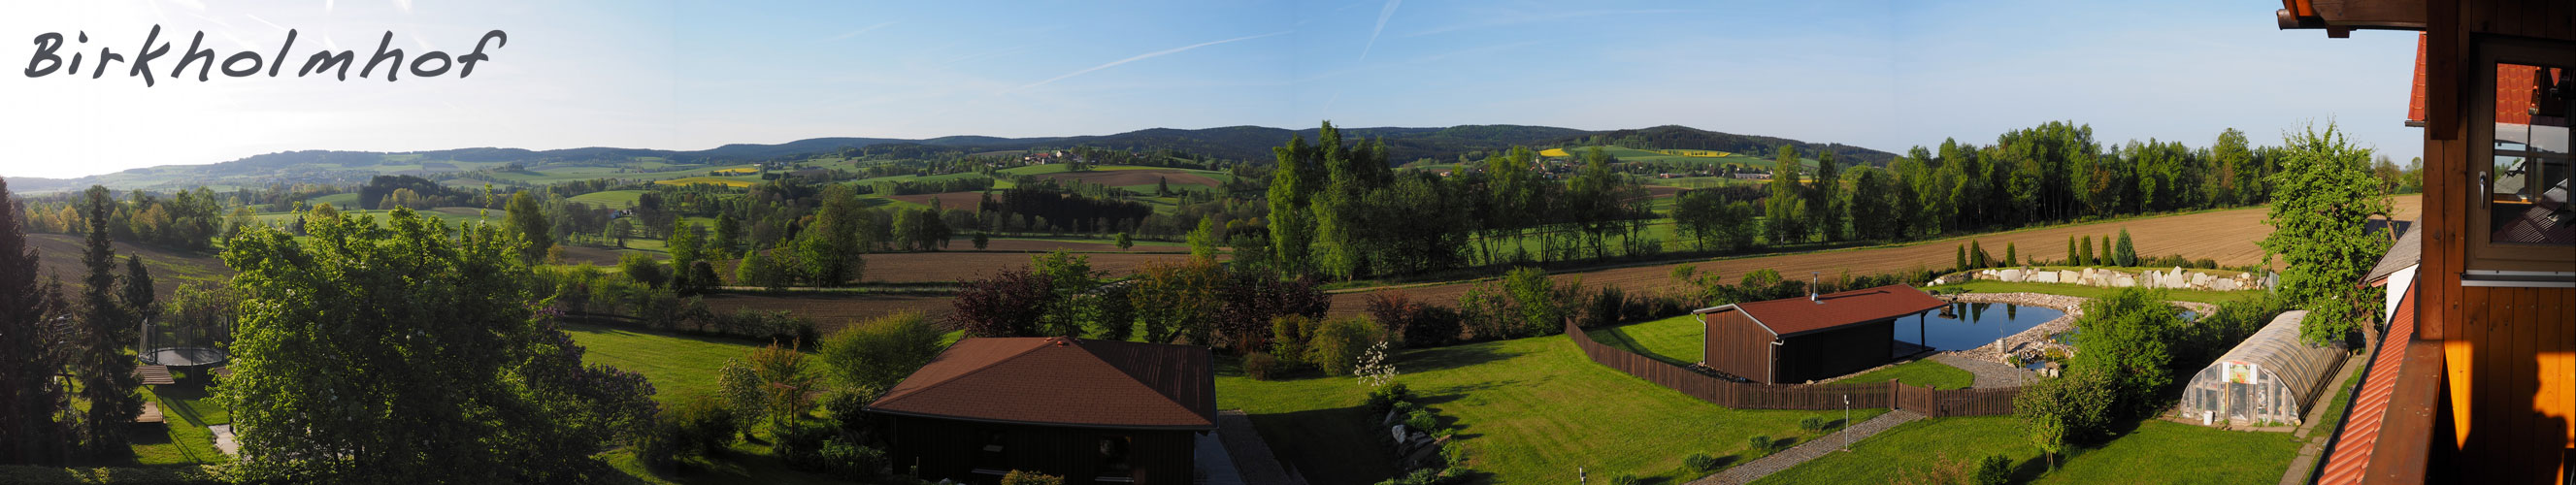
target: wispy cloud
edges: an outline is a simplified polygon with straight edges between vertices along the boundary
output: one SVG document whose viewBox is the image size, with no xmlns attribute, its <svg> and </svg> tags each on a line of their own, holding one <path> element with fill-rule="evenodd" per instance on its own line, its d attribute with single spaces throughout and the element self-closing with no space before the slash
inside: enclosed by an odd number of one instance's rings
<svg viewBox="0 0 2576 485">
<path fill-rule="evenodd" d="M 887 21 L 871 25 L 852 31 L 840 34 L 824 39 L 827 42 L 843 40 L 851 38 L 875 30 L 895 24 L 895 21 Z"/>
<path fill-rule="evenodd" d="M 1143 54 L 1072 72 L 1030 84 L 1004 91 L 1005 93 L 1019 91 L 1041 86 L 1062 80 L 1133 62 L 1187 51 L 1203 47 L 1287 34 L 1293 31 L 1281 31 L 1250 36 L 1207 42 Z"/>
<path fill-rule="evenodd" d="M 1522 14 L 1499 16 L 1482 20 L 1435 28 L 1405 35 L 1409 37 L 1428 36 L 1465 30 L 1493 28 L 1530 23 L 1616 15 L 1639 15 L 1689 13 L 1694 10 L 1678 9 L 1639 9 L 1637 10 L 1601 10 Z"/>
<path fill-rule="evenodd" d="M 1382 9 L 1367 43 L 1364 46 L 1363 52 L 1359 55 L 1359 60 L 1364 61 L 1372 49 L 1374 44 L 1390 19 L 1399 7 L 1401 0 L 1389 0 Z"/>
</svg>

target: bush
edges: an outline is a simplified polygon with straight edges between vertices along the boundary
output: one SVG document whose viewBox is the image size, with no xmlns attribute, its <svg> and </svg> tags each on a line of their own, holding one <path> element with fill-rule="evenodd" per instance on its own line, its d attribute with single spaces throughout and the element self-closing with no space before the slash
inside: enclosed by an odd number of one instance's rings
<svg viewBox="0 0 2576 485">
<path fill-rule="evenodd" d="M 834 437 L 824 442 L 820 451 L 820 457 L 824 470 L 830 474 L 846 478 L 869 478 L 886 474 L 889 463 L 883 451 L 872 447 L 860 446 L 852 443 L 844 437 Z"/>
<path fill-rule="evenodd" d="M 2010 482 L 2012 470 L 2011 459 L 2001 455 L 1993 455 L 1984 458 L 1978 462 L 1970 484 L 1977 485 L 2004 485 Z"/>
<path fill-rule="evenodd" d="M 1313 366 L 1308 356 L 1309 343 L 1318 324 L 1315 319 L 1302 315 L 1286 315 L 1272 319 L 1273 338 L 1271 344 L 1271 353 L 1283 367 Z"/>
<path fill-rule="evenodd" d="M 2191 267 L 2203 269 L 2216 269 L 2220 267 L 2214 259 L 2206 258 L 2202 258 L 2195 261 Z"/>
<path fill-rule="evenodd" d="M 1367 300 L 1367 314 L 1380 324 L 1385 334 L 1409 347 L 1422 348 L 1442 346 L 1455 342 L 1461 332 L 1461 319 L 1455 310 L 1415 301 L 1401 292 L 1372 293 Z"/>
<path fill-rule="evenodd" d="M 870 321 L 847 326 L 834 333 L 820 344 L 820 357 L 834 371 L 833 376 L 847 387 L 869 396 L 882 394 L 936 357 L 943 349 L 940 344 L 944 334 L 917 311 L 905 311 L 879 317 Z"/>
<path fill-rule="evenodd" d="M 1026 471 L 1012 470 L 1002 477 L 999 485 L 1063 485 L 1065 480 L 1061 477 Z"/>
<path fill-rule="evenodd" d="M 1625 316 L 1627 303 L 1624 291 L 1616 287 L 1604 286 L 1593 294 L 1585 306 L 1578 320 L 1578 326 L 1585 328 L 1597 328 L 1616 324 Z"/>
<path fill-rule="evenodd" d="M 1397 403 L 1410 402 L 1415 397 L 1404 384 L 1396 383 L 1374 389 L 1369 394 L 1365 402 L 1366 407 L 1374 413 L 1381 415 L 1396 407 Z"/>
<path fill-rule="evenodd" d="M 1255 352 L 1246 356 L 1243 360 L 1243 369 L 1246 375 L 1256 380 L 1266 381 L 1274 379 L 1281 371 L 1282 364 L 1269 353 Z"/>
<path fill-rule="evenodd" d="M 1428 434 L 1435 433 L 1441 429 L 1438 414 L 1428 409 L 1417 409 L 1409 413 L 1403 421 L 1405 427 Z"/>
<path fill-rule="evenodd" d="M 825 472 L 830 470 L 831 463 L 825 459 L 824 450 L 826 443 L 837 437 L 837 431 L 825 425 L 800 421 L 773 430 L 775 435 L 772 440 L 772 453 L 791 469 L 810 472 Z"/>
<path fill-rule="evenodd" d="M 1307 360 L 1328 375 L 1350 375 L 1357 364 L 1358 357 L 1370 346 L 1385 338 L 1375 324 L 1359 317 L 1344 317 L 1323 321 L 1313 333 L 1307 349 Z"/>
<path fill-rule="evenodd" d="M 1812 433 L 1817 432 L 1822 432 L 1828 428 L 1828 422 L 1822 417 L 1811 416 L 1803 419 L 1800 423 L 1801 429 Z"/>
<path fill-rule="evenodd" d="M 1427 467 L 1415 470 L 1409 474 L 1379 482 L 1378 485 L 1450 485 L 1464 482 L 1462 467 L 1452 466 L 1444 468 Z"/>
<path fill-rule="evenodd" d="M 871 394 L 851 389 L 837 389 L 827 393 L 822 402 L 825 412 L 842 430 L 854 432 L 867 428 L 867 421 L 864 406 L 871 401 Z"/>
<path fill-rule="evenodd" d="M 1636 485 L 1640 483 L 1640 479 L 1631 474 L 1621 474 L 1611 478 L 1607 483 L 1610 485 Z"/>
<path fill-rule="evenodd" d="M 1685 465 L 1691 470 L 1698 473 L 1709 473 L 1717 471 L 1720 465 L 1717 459 L 1705 453 L 1695 453 L 1686 457 L 1684 461 Z"/>
<path fill-rule="evenodd" d="M 1754 456 L 1757 457 L 1767 456 L 1773 452 L 1776 446 L 1776 441 L 1766 435 L 1758 435 L 1748 438 L 1748 444 Z"/>
</svg>

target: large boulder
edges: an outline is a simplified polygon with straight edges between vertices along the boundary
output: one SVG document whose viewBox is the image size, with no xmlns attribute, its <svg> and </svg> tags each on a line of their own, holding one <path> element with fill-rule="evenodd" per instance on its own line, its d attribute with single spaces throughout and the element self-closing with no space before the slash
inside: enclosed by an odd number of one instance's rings
<svg viewBox="0 0 2576 485">
<path fill-rule="evenodd" d="M 2039 271 L 2029 276 L 2028 281 L 2038 283 L 2057 283 L 2060 281 L 2058 277 L 2061 272 L 2051 271 Z"/>
<path fill-rule="evenodd" d="M 2127 274 L 2117 274 L 2113 278 L 2110 286 L 2124 288 L 2137 286 L 2134 278 Z"/>
<path fill-rule="evenodd" d="M 1996 272 L 1998 280 L 2009 282 L 2024 282 L 2024 271 L 2017 269 L 2004 269 Z"/>
</svg>

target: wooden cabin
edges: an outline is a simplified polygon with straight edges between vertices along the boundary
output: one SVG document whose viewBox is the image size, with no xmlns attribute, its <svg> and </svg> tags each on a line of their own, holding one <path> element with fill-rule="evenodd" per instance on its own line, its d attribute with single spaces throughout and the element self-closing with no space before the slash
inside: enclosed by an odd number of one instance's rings
<svg viewBox="0 0 2576 485">
<path fill-rule="evenodd" d="M 1147 484 L 1188 484 L 1193 482 L 1196 441 L 1216 428 L 1211 354 L 1205 347 L 1057 338 L 973 338 L 958 342 L 866 408 L 889 441 L 889 457 L 899 473 L 917 466 L 922 479 L 992 484 L 1009 471 L 1031 471 L 1064 477 L 1067 484 L 1124 483 Z"/>
<path fill-rule="evenodd" d="M 2576 101 L 2576 2 L 2555 0 L 2286 0 L 2275 17 L 2283 29 L 2321 29 L 2335 39 L 2379 29 L 2420 32 L 2416 87 L 2407 124 L 2424 128 L 2424 211 L 2415 270 L 2398 275 L 2412 282 L 2382 282 L 2395 296 L 2386 333 L 2345 420 L 2320 465 L 2319 483 L 2568 483 L 2576 456 L 2576 333 L 2576 207 L 2569 206 L 2570 174 L 2576 171 L 2570 145 L 2570 115 Z"/>
<path fill-rule="evenodd" d="M 1814 296 L 1725 305 L 1695 311 L 1705 327 L 1703 366 L 1763 384 L 1797 383 L 1834 377 L 1882 365 L 1893 359 L 1895 351 L 1894 319 L 1943 307 L 1947 303 L 1909 286 L 1900 284 Z"/>
</svg>

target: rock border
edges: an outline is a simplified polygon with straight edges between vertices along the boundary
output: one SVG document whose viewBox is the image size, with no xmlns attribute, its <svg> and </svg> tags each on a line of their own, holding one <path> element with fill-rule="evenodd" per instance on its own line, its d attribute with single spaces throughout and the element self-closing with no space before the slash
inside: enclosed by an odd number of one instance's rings
<svg viewBox="0 0 2576 485">
<path fill-rule="evenodd" d="M 2005 357 L 2011 353 L 2027 351 L 2044 352 L 2049 349 L 2057 349 L 2069 355 L 2075 354 L 2075 348 L 2054 342 L 2052 336 L 2073 329 L 2072 323 L 2083 315 L 2083 307 L 2091 298 L 2040 293 L 2015 292 L 2011 293 L 1962 293 L 1939 296 L 1946 301 L 1966 303 L 1998 303 L 2049 308 L 2063 311 L 2065 315 L 1976 348 L 1949 352 L 1965 357 L 2009 364 Z M 2218 306 L 2206 303 L 2181 301 L 2166 301 L 2204 316 L 2216 314 Z"/>
</svg>

